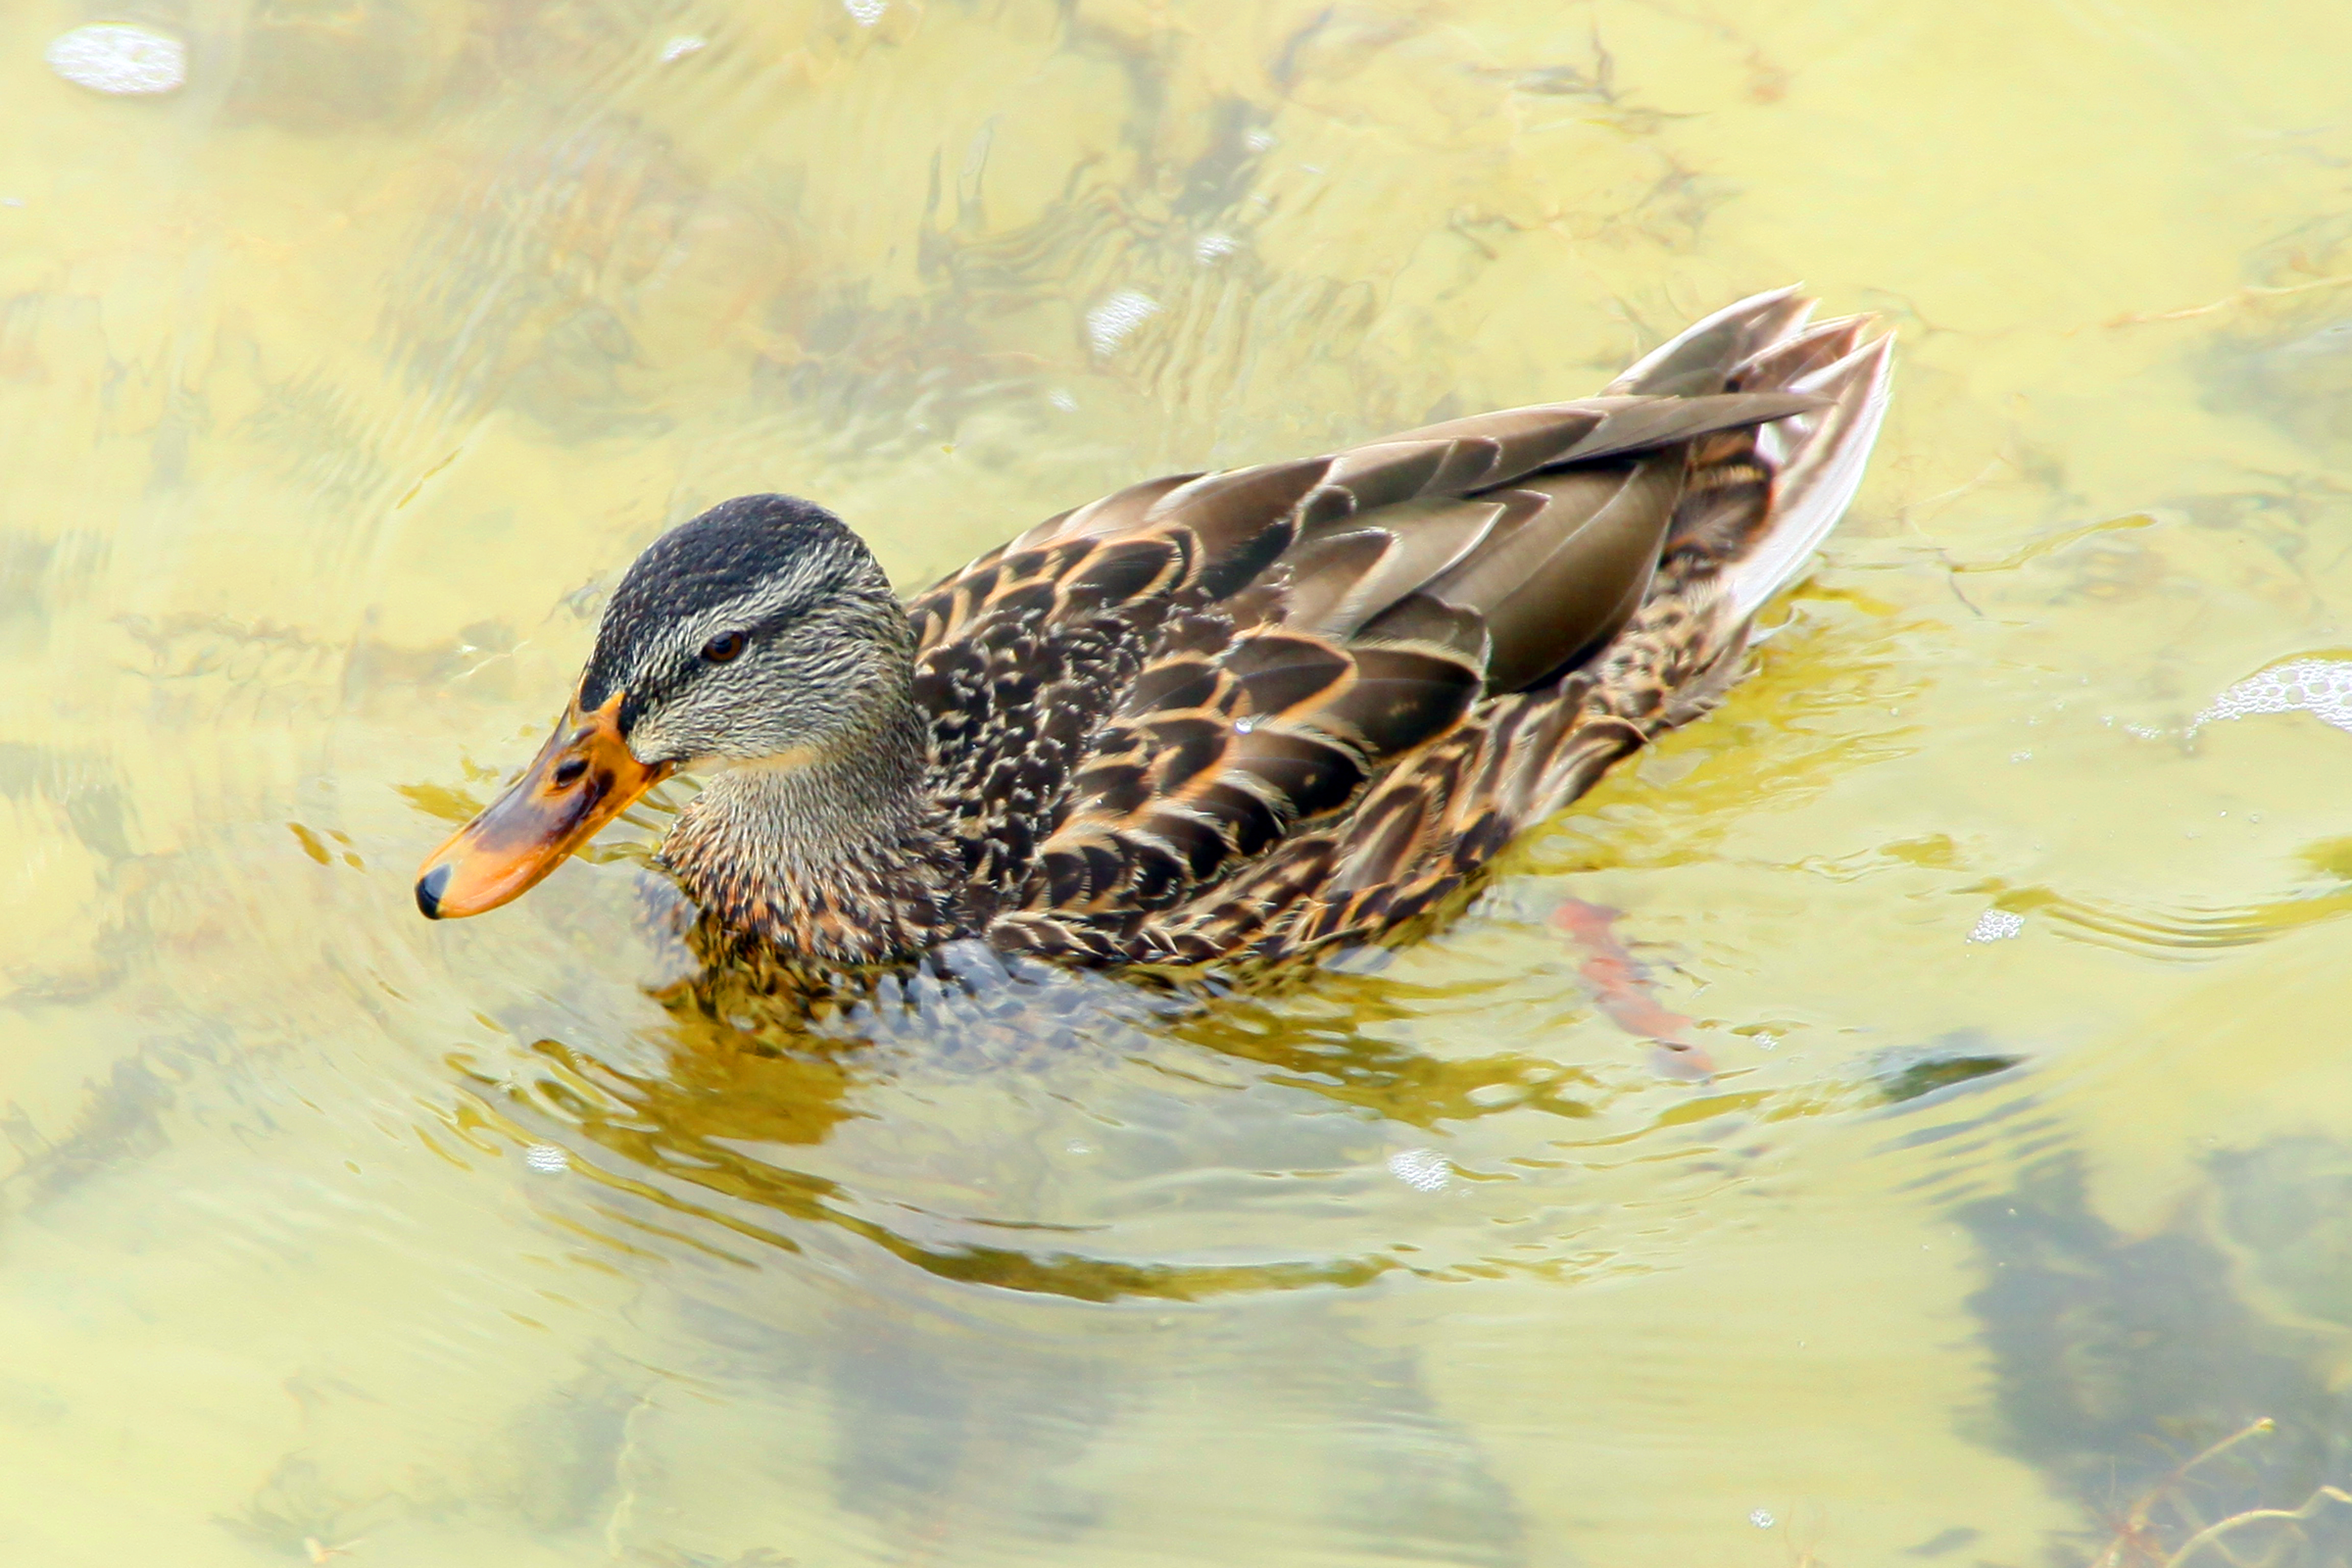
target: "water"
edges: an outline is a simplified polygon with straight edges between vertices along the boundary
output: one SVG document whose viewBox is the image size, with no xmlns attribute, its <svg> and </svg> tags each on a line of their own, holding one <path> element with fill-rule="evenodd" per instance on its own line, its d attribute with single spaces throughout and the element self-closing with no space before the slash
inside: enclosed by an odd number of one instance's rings
<svg viewBox="0 0 2352 1568">
<path fill-rule="evenodd" d="M 2342 6 L 1863 4 L 855 5 L 586 0 L 142 1 L 0 15 L 0 1557 L 46 1566 L 181 1564 L 1465 1563 L 2158 1563 L 2242 1510 L 2222 1543 L 2283 1563 L 2352 1557 L 2347 1442 L 2352 835 L 2341 673 L 2352 657 L 2352 155 Z M 479 921 L 429 926 L 409 902 L 415 860 L 537 744 L 621 568 L 656 531 L 733 492 L 782 487 L 840 509 L 911 585 L 1049 513 L 1149 472 L 1295 454 L 1475 408 L 1588 391 L 1670 329 L 1739 294 L 1794 279 L 1903 332 L 1897 402 L 1858 508 L 1736 697 L 1530 837 L 1461 919 L 1392 959 L 1193 1006 L 1097 982 L 937 982 L 919 1008 L 805 1024 L 685 971 L 640 868 L 677 788 L 523 902 Z M 57 40 L 101 21 L 182 45 L 176 92 L 109 97 L 56 74 Z M 1640 1037 L 1666 1015 L 1718 1068 L 1697 1079 Z"/>
</svg>

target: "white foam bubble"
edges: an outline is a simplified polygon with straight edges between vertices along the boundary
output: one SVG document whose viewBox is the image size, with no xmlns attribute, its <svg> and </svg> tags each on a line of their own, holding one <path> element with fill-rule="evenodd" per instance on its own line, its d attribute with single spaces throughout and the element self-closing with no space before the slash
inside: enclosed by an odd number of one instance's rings
<svg viewBox="0 0 2352 1568">
<path fill-rule="evenodd" d="M 57 75 L 77 85 L 111 95 L 152 95 L 171 92 L 184 85 L 186 78 L 186 47 L 176 37 L 127 24 L 100 23 L 74 28 L 53 40 L 45 53 L 46 62 Z"/>
<path fill-rule="evenodd" d="M 2191 732 L 2208 722 L 2233 720 L 2252 715 L 2297 711 L 2308 712 L 2332 726 L 2352 732 L 2352 659 L 2300 658 L 2272 667 L 2239 681 L 2223 690 L 2190 724 Z"/>
<path fill-rule="evenodd" d="M 1443 1155 L 1429 1148 L 1414 1148 L 1398 1152 L 1388 1158 L 1387 1167 L 1397 1179 L 1421 1192 L 1436 1192 L 1445 1187 L 1450 1182 L 1450 1168 Z"/>
<path fill-rule="evenodd" d="M 2021 934 L 2025 923 L 2023 915 L 1996 909 L 1988 909 L 1980 914 L 1970 931 L 1967 940 L 1971 942 L 1989 942 L 2012 939 Z"/>
<path fill-rule="evenodd" d="M 1150 297 L 1132 289 L 1115 292 L 1087 313 L 1086 325 L 1089 342 L 1098 355 L 1110 354 L 1144 321 L 1162 309 L 1161 305 Z"/>
</svg>

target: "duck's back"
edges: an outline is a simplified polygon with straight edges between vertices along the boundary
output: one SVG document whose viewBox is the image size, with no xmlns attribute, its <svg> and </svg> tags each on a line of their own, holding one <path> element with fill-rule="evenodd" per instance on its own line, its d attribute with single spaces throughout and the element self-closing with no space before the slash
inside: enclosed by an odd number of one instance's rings
<svg viewBox="0 0 2352 1568">
<path fill-rule="evenodd" d="M 1000 948 L 1106 962 L 1270 957 L 1374 935 L 1442 899 L 1524 827 L 1572 800 L 1616 758 L 1709 706 L 1736 673 L 1753 612 L 1807 560 L 1856 486 L 1885 400 L 1889 339 L 1863 345 L 1864 318 L 1804 327 L 1809 304 L 1786 291 L 1743 301 L 1673 340 L 1595 398 L 1460 419 L 1317 458 L 1147 482 L 1040 525 L 915 599 L 918 700 L 932 717 L 938 794 L 968 875 L 967 919 Z"/>
</svg>

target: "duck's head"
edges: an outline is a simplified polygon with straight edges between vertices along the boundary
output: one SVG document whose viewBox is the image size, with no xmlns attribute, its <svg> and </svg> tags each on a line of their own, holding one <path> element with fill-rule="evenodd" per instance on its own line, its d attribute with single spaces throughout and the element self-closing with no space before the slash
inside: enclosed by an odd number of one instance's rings
<svg viewBox="0 0 2352 1568">
<path fill-rule="evenodd" d="M 420 910 L 433 919 L 483 913 L 525 892 L 653 785 L 690 762 L 803 766 L 845 752 L 906 707 L 912 653 L 912 630 L 881 569 L 863 542 L 830 511 L 794 498 L 772 495 L 730 500 L 658 539 L 632 564 L 608 605 L 570 709 L 522 776 L 424 862 L 415 891 Z"/>
</svg>

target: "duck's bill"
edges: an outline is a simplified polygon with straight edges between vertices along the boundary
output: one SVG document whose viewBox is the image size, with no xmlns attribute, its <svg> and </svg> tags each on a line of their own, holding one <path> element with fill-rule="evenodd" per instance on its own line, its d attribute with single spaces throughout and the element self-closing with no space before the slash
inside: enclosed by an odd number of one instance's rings
<svg viewBox="0 0 2352 1568">
<path fill-rule="evenodd" d="M 415 889 L 418 907 L 428 919 L 457 918 L 481 913 L 515 899 L 542 879 L 610 821 L 673 771 L 672 763 L 642 764 L 631 753 L 619 730 L 620 695 L 593 712 L 583 712 L 575 702 L 521 778 L 425 860 Z"/>
</svg>

